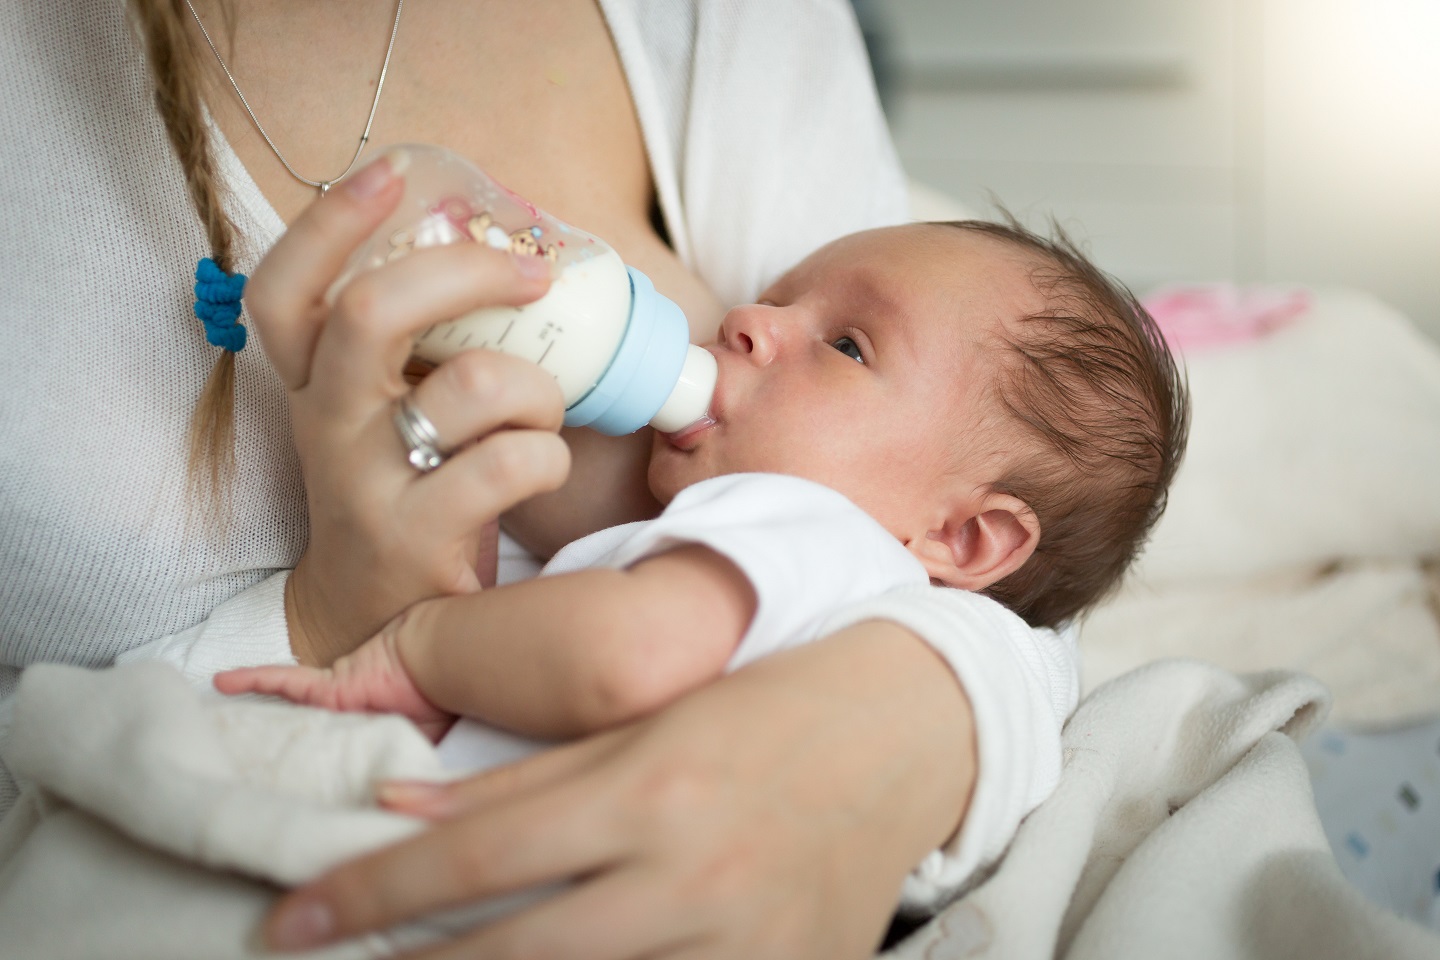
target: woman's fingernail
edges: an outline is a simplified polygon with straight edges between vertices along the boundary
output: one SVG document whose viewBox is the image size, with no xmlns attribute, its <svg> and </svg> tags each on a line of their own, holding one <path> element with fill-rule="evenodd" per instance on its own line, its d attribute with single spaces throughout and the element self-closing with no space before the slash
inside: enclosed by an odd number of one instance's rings
<svg viewBox="0 0 1440 960">
<path fill-rule="evenodd" d="M 522 276 L 528 279 L 550 278 L 552 274 L 550 261 L 543 257 L 521 253 L 512 255 L 512 261 L 517 272 Z"/>
<path fill-rule="evenodd" d="M 319 945 L 327 941 L 333 932 L 335 925 L 334 915 L 326 903 L 318 900 L 302 900 L 290 904 L 280 910 L 269 926 L 269 946 L 283 950 L 295 950 Z"/>
<path fill-rule="evenodd" d="M 377 786 L 376 795 L 378 802 L 384 807 L 432 815 L 442 815 L 449 809 L 448 794 L 443 785 L 421 781 L 388 781 Z"/>
<path fill-rule="evenodd" d="M 409 153 L 402 149 L 395 149 L 388 152 L 369 164 L 343 183 L 343 187 L 354 198 L 364 200 L 376 195 L 394 179 L 402 174 L 409 165 Z"/>
</svg>

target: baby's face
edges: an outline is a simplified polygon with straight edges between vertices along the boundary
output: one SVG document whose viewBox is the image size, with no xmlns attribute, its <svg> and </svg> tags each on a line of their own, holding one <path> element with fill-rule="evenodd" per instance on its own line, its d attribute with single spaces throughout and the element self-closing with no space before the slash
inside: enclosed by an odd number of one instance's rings
<svg viewBox="0 0 1440 960">
<path fill-rule="evenodd" d="M 1028 276 L 1033 268 L 1001 241 L 949 227 L 916 225 L 850 235 L 822 248 L 776 282 L 757 303 L 733 308 L 725 317 L 716 343 L 709 347 L 719 363 L 712 425 L 657 438 L 649 472 L 651 489 L 664 502 L 700 479 L 740 472 L 772 472 L 805 477 L 840 491 L 901 539 L 926 519 L 915 516 L 958 477 L 978 490 L 998 477 L 996 450 L 1001 418 L 993 387 L 1003 349 L 999 336 L 1008 321 L 1044 307 Z"/>
</svg>

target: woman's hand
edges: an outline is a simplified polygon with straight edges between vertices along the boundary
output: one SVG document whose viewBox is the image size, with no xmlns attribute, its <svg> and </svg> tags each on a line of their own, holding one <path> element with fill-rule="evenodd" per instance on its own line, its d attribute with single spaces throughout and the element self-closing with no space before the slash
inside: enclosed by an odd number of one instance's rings
<svg viewBox="0 0 1440 960">
<path fill-rule="evenodd" d="M 556 434 L 563 416 L 562 399 L 552 377 L 530 363 L 489 351 L 468 351 L 449 360 L 411 391 L 402 374 L 416 332 L 481 306 L 528 303 L 546 292 L 548 266 L 535 258 L 515 257 L 473 243 L 423 250 L 355 278 L 330 304 L 325 296 L 351 254 L 395 207 L 403 191 L 404 153 L 392 152 L 366 167 L 302 214 L 260 263 L 247 287 L 246 302 L 268 355 L 286 385 L 309 505 L 310 543 L 287 585 L 286 605 L 293 650 L 302 662 L 323 666 L 347 652 L 416 600 L 479 589 L 477 567 L 487 543 L 493 551 L 494 519 L 518 501 L 561 485 L 569 467 L 568 451 Z M 433 421 L 448 459 L 435 471 L 422 475 L 411 466 L 393 419 L 394 403 L 410 390 L 413 404 Z"/>
<path fill-rule="evenodd" d="M 452 785 L 391 784 L 380 793 L 388 807 L 440 821 L 410 840 L 334 870 L 284 899 L 266 924 L 272 947 L 298 949 L 388 927 L 446 907 L 540 884 L 571 881 L 561 893 L 423 954 L 426 959 L 626 960 L 856 960 L 874 953 L 908 870 L 957 828 L 977 769 L 968 702 L 946 666 L 922 643 L 895 625 L 869 621 L 810 646 L 763 660 L 703 689 L 651 718 Z"/>
</svg>

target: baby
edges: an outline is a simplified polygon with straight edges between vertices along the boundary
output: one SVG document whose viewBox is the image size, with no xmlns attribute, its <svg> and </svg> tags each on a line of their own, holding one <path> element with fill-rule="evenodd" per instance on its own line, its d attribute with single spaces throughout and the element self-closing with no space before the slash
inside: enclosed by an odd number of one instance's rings
<svg viewBox="0 0 1440 960">
<path fill-rule="evenodd" d="M 999 601 L 1032 626 L 1056 626 L 1077 616 L 1115 586 L 1160 513 L 1183 447 L 1187 422 L 1185 387 L 1155 325 L 1134 300 L 1065 242 L 1043 239 L 1015 225 L 969 221 L 870 230 L 829 243 L 786 274 L 756 303 L 729 310 L 712 347 L 719 371 L 711 422 L 656 439 L 648 473 L 651 490 L 667 508 L 658 519 L 601 530 L 564 548 L 534 580 L 418 604 L 332 668 L 264 667 L 222 673 L 214 682 L 223 693 L 262 692 L 333 709 L 402 712 L 438 740 L 458 714 L 523 736 L 548 740 L 576 736 L 636 718 L 759 656 L 815 638 L 835 608 L 907 585 L 946 585 Z"/>
</svg>

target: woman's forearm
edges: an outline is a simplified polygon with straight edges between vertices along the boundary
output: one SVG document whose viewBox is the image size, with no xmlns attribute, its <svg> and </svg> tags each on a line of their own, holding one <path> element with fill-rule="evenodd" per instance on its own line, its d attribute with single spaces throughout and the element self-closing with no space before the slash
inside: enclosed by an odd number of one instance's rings
<svg viewBox="0 0 1440 960">
<path fill-rule="evenodd" d="M 857 831 L 856 841 L 868 846 L 867 869 L 880 869 L 898 885 L 920 859 L 954 835 L 963 822 L 978 771 L 978 754 L 969 699 L 949 667 L 928 645 L 906 629 L 885 620 L 859 622 L 819 642 L 758 662 L 732 679 L 784 689 L 792 708 L 841 720 L 812 729 L 816 741 L 794 755 L 808 770 L 806 778 L 828 797 L 834 814 L 850 815 L 867 828 Z"/>
</svg>

